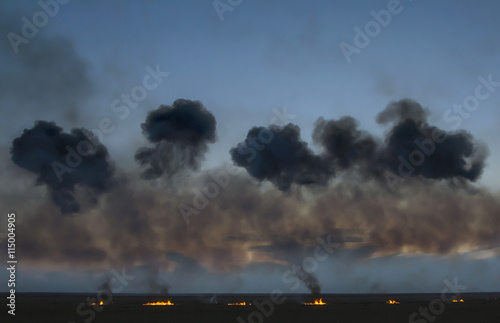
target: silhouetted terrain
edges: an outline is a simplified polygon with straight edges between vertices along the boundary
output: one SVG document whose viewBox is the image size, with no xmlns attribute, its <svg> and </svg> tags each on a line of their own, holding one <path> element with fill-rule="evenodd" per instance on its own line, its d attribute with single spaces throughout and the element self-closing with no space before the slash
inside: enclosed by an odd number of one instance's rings
<svg viewBox="0 0 500 323">
<path fill-rule="evenodd" d="M 133 295 L 113 295 L 111 304 L 103 306 L 87 306 L 87 297 L 96 298 L 96 294 L 71 294 L 19 293 L 16 298 L 16 317 L 7 314 L 7 307 L 0 314 L 1 322 L 88 322 L 218 322 L 330 322 L 417 322 L 421 323 L 432 321 L 419 314 L 419 310 L 422 306 L 433 322 L 500 322 L 500 293 L 470 293 L 459 295 L 463 302 L 443 304 L 430 307 L 434 299 L 440 299 L 440 294 L 326 294 L 321 296 L 326 305 L 320 306 L 306 306 L 301 303 L 314 301 L 311 295 L 297 294 L 281 295 L 286 298 L 283 304 L 270 306 L 271 300 L 269 294 L 226 294 L 216 295 L 217 304 L 209 303 L 213 295 L 179 295 L 161 296 Z M 143 302 L 172 301 L 175 306 L 143 306 Z M 227 303 L 251 303 L 246 306 L 228 306 Z M 385 303 L 388 299 L 397 300 L 401 304 L 391 305 Z M 102 299 L 107 302 L 106 294 Z M 417 313 L 411 318 L 412 313 Z"/>
</svg>

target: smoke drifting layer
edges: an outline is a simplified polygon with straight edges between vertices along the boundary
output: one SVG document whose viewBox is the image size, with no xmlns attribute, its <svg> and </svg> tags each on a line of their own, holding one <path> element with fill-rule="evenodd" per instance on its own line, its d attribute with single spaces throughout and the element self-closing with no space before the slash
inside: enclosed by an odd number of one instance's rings
<svg viewBox="0 0 500 323">
<path fill-rule="evenodd" d="M 338 285 L 348 281 L 362 293 L 377 281 L 375 275 L 367 278 L 354 268 L 395 255 L 392 262 L 403 262 L 417 254 L 456 256 L 479 249 L 498 255 L 500 240 L 497 229 L 500 225 L 500 197 L 486 190 L 466 185 L 452 186 L 448 180 L 431 180 L 427 178 L 448 178 L 469 179 L 461 175 L 470 172 L 475 160 L 482 161 L 480 145 L 463 132 L 449 133 L 446 142 L 435 142 L 435 155 L 465 162 L 450 170 L 440 170 L 441 162 L 429 156 L 428 167 L 434 173 L 415 172 L 393 192 L 383 189 L 387 183 L 379 181 L 359 181 L 360 176 L 383 178 L 384 171 L 397 169 L 386 155 L 414 147 L 412 140 L 428 138 L 434 128 L 426 123 L 426 113 L 417 103 L 406 100 L 393 103 L 379 116 L 378 121 L 392 124 L 384 140 L 378 140 L 361 130 L 353 119 L 345 118 L 336 121 L 319 119 L 313 138 L 325 149 L 315 155 L 302 140 L 297 126 L 254 128 L 241 145 L 230 150 L 234 161 L 247 169 L 249 174 L 228 173 L 228 168 L 221 167 L 197 174 L 182 182 L 169 194 L 151 188 L 146 182 L 125 180 L 99 196 L 99 208 L 90 209 L 82 199 L 82 217 L 57 217 L 54 204 L 46 200 L 17 206 L 24 219 L 16 227 L 21 237 L 18 247 L 26 265 L 53 270 L 65 269 L 126 268 L 129 273 L 138 268 L 155 268 L 150 274 L 138 275 L 129 285 L 147 286 L 148 291 L 165 292 L 165 280 L 171 282 L 173 291 L 184 286 L 236 286 L 241 280 L 225 280 L 228 276 L 264 268 L 281 280 L 281 274 L 295 264 L 302 265 L 305 258 L 318 256 L 318 271 L 301 279 L 312 293 L 320 293 L 318 281 L 327 276 Z M 80 186 L 87 188 L 106 186 L 111 174 L 105 148 L 99 144 L 88 158 L 96 158 L 93 164 L 84 156 L 80 166 L 62 176 L 66 180 L 59 184 L 51 167 L 52 160 L 65 164 L 66 145 L 72 146 L 85 132 L 77 129 L 68 135 L 52 123 L 40 122 L 13 142 L 12 159 L 19 166 L 32 171 L 53 193 L 70 192 L 69 206 L 75 201 L 73 187 Z M 154 128 L 155 123 L 172 125 L 169 121 L 154 123 L 155 113 L 144 125 L 145 132 L 155 144 L 185 141 L 193 147 L 206 144 L 215 137 L 215 131 L 198 132 L 189 140 L 177 137 L 177 133 L 195 127 L 188 122 L 172 135 L 162 127 Z M 322 246 L 316 238 L 330 236 L 346 238 L 342 249 L 329 250 L 328 238 Z M 182 202 L 194 209 L 188 225 L 178 210 Z M 463 141 L 472 147 L 470 156 L 461 146 L 444 148 L 450 139 Z M 278 188 L 255 185 L 254 178 L 271 181 Z M 205 197 L 208 186 L 220 188 L 216 197 Z M 320 190 L 297 187 L 310 183 L 325 185 Z M 326 183 L 335 174 L 340 180 Z M 401 131 L 411 123 L 413 131 Z M 173 106 L 163 112 L 170 117 Z M 284 194 L 278 189 L 288 189 L 291 194 Z M 172 275 L 163 279 L 159 273 Z"/>
<path fill-rule="evenodd" d="M 282 190 L 288 189 L 292 183 L 301 184 L 326 184 L 332 174 L 342 171 L 351 171 L 367 178 L 372 177 L 385 182 L 388 171 L 398 177 L 411 177 L 420 176 L 433 179 L 444 179 L 459 178 L 474 181 L 479 178 L 484 168 L 487 151 L 485 147 L 474 140 L 473 136 L 463 131 L 451 133 L 427 124 L 427 112 L 415 101 L 405 99 L 388 105 L 386 109 L 378 115 L 377 120 L 380 124 L 392 123 L 393 127 L 387 134 L 385 140 L 376 140 L 366 132 L 358 129 L 358 122 L 351 117 L 343 117 L 338 120 L 326 120 L 320 117 L 315 125 L 313 140 L 323 148 L 322 155 L 315 155 L 300 138 L 300 131 L 298 127 L 290 124 L 285 127 L 279 127 L 272 125 L 268 128 L 252 128 L 244 141 L 229 151 L 235 164 L 245 168 L 249 174 L 260 181 L 268 179 Z"/>
<path fill-rule="evenodd" d="M 154 148 L 146 147 L 138 149 L 134 158 L 143 166 L 148 166 L 141 176 L 146 179 L 154 179 L 164 175 L 170 177 L 184 168 L 197 170 L 208 149 L 208 144 L 216 141 L 216 119 L 199 101 L 194 101 L 178 99 L 171 106 L 163 105 L 148 114 L 146 122 L 141 125 L 144 134 L 149 141 L 156 144 Z"/>
<path fill-rule="evenodd" d="M 75 197 L 75 186 L 79 185 L 88 189 L 94 193 L 100 193 L 111 187 L 109 182 L 115 169 L 109 162 L 107 149 L 95 138 L 91 132 L 85 129 L 73 129 L 70 134 L 66 133 L 53 122 L 37 121 L 32 129 L 26 129 L 21 136 L 13 141 L 11 151 L 11 159 L 17 165 L 37 175 L 37 185 L 45 184 L 50 190 L 53 202 L 58 205 L 63 213 L 72 213 L 80 211 L 80 205 Z"/>
<path fill-rule="evenodd" d="M 230 153 L 235 164 L 245 168 L 249 174 L 261 181 L 266 179 L 272 182 L 281 190 L 288 190 L 292 183 L 301 184 L 321 183 L 325 184 L 332 172 L 326 161 L 313 153 L 305 142 L 300 139 L 300 128 L 295 125 L 289 124 L 283 127 L 272 125 L 268 128 L 260 127 L 255 127 L 249 131 L 246 139 L 236 147 L 232 148 Z"/>
</svg>

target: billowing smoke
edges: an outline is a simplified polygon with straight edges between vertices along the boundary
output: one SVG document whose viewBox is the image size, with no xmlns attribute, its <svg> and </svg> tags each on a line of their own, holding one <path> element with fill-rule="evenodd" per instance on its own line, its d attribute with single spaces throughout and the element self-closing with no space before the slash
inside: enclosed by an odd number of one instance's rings
<svg viewBox="0 0 500 323">
<path fill-rule="evenodd" d="M 146 167 L 142 174 L 144 179 L 156 179 L 163 175 L 170 177 L 183 169 L 197 170 L 208 149 L 208 144 L 216 141 L 216 121 L 214 116 L 198 101 L 178 99 L 171 106 L 163 105 L 148 114 L 146 122 L 141 125 L 144 134 L 150 142 L 156 145 L 152 147 L 143 147 L 137 150 L 135 158 L 141 165 Z"/>
<path fill-rule="evenodd" d="M 487 149 L 475 140 L 472 135 L 464 131 L 456 132 L 447 132 L 427 123 L 428 111 L 412 100 L 406 99 L 391 103 L 377 116 L 377 122 L 381 124 L 391 123 L 393 127 L 387 134 L 385 140 L 378 140 L 368 133 L 358 129 L 358 122 L 351 117 L 343 117 L 338 120 L 326 120 L 320 117 L 316 122 L 312 140 L 324 149 L 319 155 L 313 153 L 300 138 L 300 131 L 298 127 L 290 124 L 285 127 L 278 127 L 273 125 L 268 128 L 256 127 L 250 130 L 245 141 L 232 148 L 230 153 L 235 164 L 245 168 L 249 174 L 260 181 L 269 180 L 282 190 L 288 189 L 293 182 L 300 185 L 313 184 L 326 184 L 332 175 L 344 172 L 358 173 L 361 177 L 372 178 L 385 182 L 388 173 L 401 178 L 421 176 L 432 179 L 449 179 L 456 178 L 474 181 L 479 178 L 484 168 Z"/>
<path fill-rule="evenodd" d="M 11 159 L 16 165 L 33 173 L 37 176 L 37 185 L 45 184 L 49 188 L 53 202 L 58 206 L 63 213 L 72 213 L 79 212 L 80 206 L 75 196 L 75 187 L 78 185 L 87 189 L 94 194 L 100 193 L 112 186 L 111 181 L 115 168 L 110 164 L 107 150 L 90 131 L 83 128 L 73 129 L 70 133 L 66 133 L 53 122 L 37 121 L 32 129 L 25 129 L 23 134 L 12 142 L 11 153 Z"/>
<path fill-rule="evenodd" d="M 36 200 L 33 204 L 18 206 L 23 219 L 16 228 L 24 238 L 19 241 L 19 251 L 23 253 L 27 266 L 45 264 L 55 269 L 127 268 L 127 272 L 137 277 L 128 285 L 142 292 L 165 293 L 168 288 L 167 279 L 172 285 L 173 292 L 189 284 L 194 290 L 205 283 L 208 289 L 217 286 L 244 286 L 242 279 L 226 279 L 228 273 L 235 276 L 262 267 L 279 280 L 283 271 L 307 258 L 318 256 L 318 271 L 299 278 L 313 294 L 320 293 L 319 279 L 323 290 L 332 288 L 325 275 L 341 285 L 351 276 L 359 280 L 348 280 L 362 293 L 378 281 L 376 276 L 364 277 L 362 273 L 370 271 L 353 271 L 368 261 L 378 261 L 379 257 L 409 253 L 455 256 L 464 250 L 479 249 L 499 253 L 500 199 L 498 195 L 471 185 L 452 187 L 448 181 L 430 180 L 422 173 L 413 174 L 394 193 L 384 189 L 385 181 L 359 181 L 359 174 L 372 174 L 374 178 L 382 177 L 385 171 L 397 170 L 398 165 L 392 166 L 385 154 L 406 142 L 412 149 L 411 141 L 435 129 L 427 123 L 425 110 L 410 101 L 395 102 L 379 119 L 391 124 L 385 139 L 378 139 L 362 131 L 353 119 L 343 118 L 335 121 L 319 119 L 313 139 L 324 149 L 315 155 L 301 139 L 298 126 L 254 128 L 241 146 L 232 149 L 231 155 L 235 163 L 241 163 L 251 175 L 233 173 L 225 175 L 229 180 L 219 185 L 218 195 L 199 208 L 205 186 L 220 183 L 213 179 L 228 169 L 220 167 L 194 174 L 169 194 L 153 189 L 146 182 L 125 180 L 99 197 L 99 208 L 90 208 L 88 199 L 78 200 L 82 207 L 82 217 L 54 217 L 56 206 L 50 201 Z M 16 164 L 35 173 L 39 183 L 47 185 L 51 192 L 68 191 L 75 202 L 85 190 L 97 190 L 92 178 L 106 188 L 111 177 L 97 165 L 107 165 L 112 172 L 103 146 L 95 145 L 93 164 L 83 156 L 80 166 L 62 174 L 64 181 L 59 183 L 50 163 L 54 160 L 66 166 L 67 145 L 78 151 L 78 145 L 74 146 L 74 138 L 85 137 L 86 131 L 77 129 L 68 134 L 52 123 L 40 122 L 13 143 L 12 156 Z M 345 248 L 329 253 L 328 248 L 315 253 L 318 237 L 339 233 L 349 241 Z M 472 137 L 467 135 L 473 153 L 469 157 L 444 150 L 442 156 L 466 160 L 463 169 L 469 170 L 480 149 Z M 179 210 L 180 203 L 186 203 L 196 210 L 187 225 Z M 407 142 L 399 129 L 409 121 L 413 122 L 418 136 L 409 136 Z M 174 136 L 158 135 L 151 122 L 147 122 L 151 140 L 156 144 Z M 251 177 L 270 181 L 281 189 L 289 189 L 290 194 L 284 194 L 273 186 L 257 186 Z M 319 189 L 295 189 L 293 185 L 326 184 Z M 347 141 L 356 149 L 352 151 L 335 142 Z M 446 146 L 435 141 L 436 152 Z M 31 230 L 36 223 L 44 223 L 38 230 Z M 448 133 L 448 139 L 463 133 Z M 458 174 L 448 178 L 468 179 Z M 326 182 L 335 174 L 339 180 Z M 330 260 L 337 261 L 337 266 L 330 267 Z M 88 167 L 86 175 L 78 173 Z M 73 190 L 80 185 L 84 190 Z M 408 102 L 412 108 L 403 108 Z"/>
<path fill-rule="evenodd" d="M 348 169 L 361 162 L 366 168 L 366 163 L 375 155 L 377 147 L 376 141 L 367 133 L 357 129 L 358 123 L 353 117 L 343 117 L 340 119 L 327 121 L 323 118 L 319 118 L 315 125 L 315 129 L 313 135 L 313 141 L 323 146 L 327 154 L 327 158 L 340 169 Z"/>
<path fill-rule="evenodd" d="M 314 154 L 308 147 L 307 143 L 301 140 L 299 127 L 295 125 L 289 124 L 282 127 L 272 125 L 267 128 L 261 127 L 255 127 L 250 130 L 245 141 L 230 150 L 231 157 L 235 164 L 245 168 L 249 174 L 261 181 L 266 180 L 270 181 L 282 190 L 286 190 L 290 187 L 292 183 L 301 184 L 325 184 L 332 173 L 331 169 L 323 158 Z"/>
<path fill-rule="evenodd" d="M 395 121 L 399 122 L 404 120 L 411 119 L 417 122 L 426 122 L 429 113 L 428 109 L 424 109 L 420 104 L 412 100 L 408 99 L 402 99 L 404 100 L 390 102 L 382 112 L 380 112 L 376 119 L 379 124 L 384 124 Z"/>
<path fill-rule="evenodd" d="M 388 169 L 394 173 L 404 177 L 421 175 L 426 178 L 439 179 L 446 179 L 458 177 L 474 181 L 479 178 L 484 168 L 487 151 L 483 145 L 476 142 L 471 134 L 462 131 L 451 133 L 429 125 L 426 120 L 427 112 L 416 102 L 407 99 L 389 104 L 385 110 L 378 115 L 377 121 L 382 124 L 393 122 L 394 126 L 385 139 L 386 146 L 377 159 L 381 168 Z"/>
</svg>

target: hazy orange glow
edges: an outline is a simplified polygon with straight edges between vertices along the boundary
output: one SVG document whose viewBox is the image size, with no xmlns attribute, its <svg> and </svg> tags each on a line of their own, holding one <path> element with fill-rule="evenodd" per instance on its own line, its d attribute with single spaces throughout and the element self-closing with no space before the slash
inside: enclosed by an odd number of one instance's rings
<svg viewBox="0 0 500 323">
<path fill-rule="evenodd" d="M 455 303 L 462 302 L 463 304 L 464 300 L 462 299 L 458 300 L 454 299 L 453 302 Z"/>
<path fill-rule="evenodd" d="M 155 306 L 163 306 L 174 305 L 174 303 L 173 303 L 169 300 L 166 302 L 161 301 L 163 302 L 158 301 L 160 302 L 155 302 L 153 303 L 149 302 L 142 305 Z"/>
<path fill-rule="evenodd" d="M 392 305 L 399 304 L 401 303 L 395 300 L 389 300 L 385 302 L 387 303 L 385 304 L 391 304 Z"/>
<path fill-rule="evenodd" d="M 304 305 L 325 305 L 327 304 L 323 302 L 322 299 L 322 298 L 318 300 L 317 298 L 314 302 L 315 303 L 304 303 Z"/>
<path fill-rule="evenodd" d="M 243 306 L 247 305 L 246 302 L 242 302 L 240 303 L 229 303 L 226 305 L 236 305 Z M 247 304 L 250 305 L 251 305 L 251 303 Z"/>
<path fill-rule="evenodd" d="M 101 302 L 100 300 L 99 305 L 104 305 L 102 300 Z M 98 305 L 96 303 L 92 303 L 91 305 Z"/>
</svg>

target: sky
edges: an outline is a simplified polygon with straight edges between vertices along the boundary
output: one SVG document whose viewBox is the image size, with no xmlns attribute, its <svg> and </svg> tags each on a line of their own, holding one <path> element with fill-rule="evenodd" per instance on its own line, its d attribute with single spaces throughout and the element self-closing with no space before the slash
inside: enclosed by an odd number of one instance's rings
<svg viewBox="0 0 500 323">
<path fill-rule="evenodd" d="M 312 1 L 285 0 L 156 1 L 46 1 L 3 1 L 0 6 L 0 96 L 1 204 L 0 243 L 6 251 L 7 213 L 16 213 L 16 252 L 19 260 L 17 291 L 93 292 L 117 273 L 127 273 L 131 278 L 118 291 L 148 293 L 266 293 L 276 289 L 291 293 L 439 292 L 455 279 L 469 291 L 499 291 L 500 219 L 500 69 L 497 59 L 500 49 L 496 41 L 500 32 L 498 1 Z M 8 281 L 7 271 L 0 278 Z"/>
</svg>

